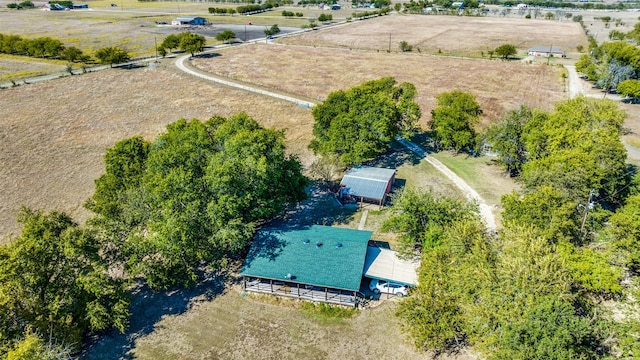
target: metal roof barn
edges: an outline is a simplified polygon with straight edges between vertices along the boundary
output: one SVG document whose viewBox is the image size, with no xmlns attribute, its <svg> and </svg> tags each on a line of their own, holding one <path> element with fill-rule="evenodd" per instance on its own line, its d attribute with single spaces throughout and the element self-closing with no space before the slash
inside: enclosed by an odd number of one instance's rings
<svg viewBox="0 0 640 360">
<path fill-rule="evenodd" d="M 244 288 L 248 291 L 268 293 L 314 301 L 320 301 L 352 306 L 357 306 L 368 242 L 373 232 L 359 230 L 313 225 L 302 227 L 265 229 L 257 233 L 241 271 L 244 278 Z"/>
<path fill-rule="evenodd" d="M 362 202 L 364 199 L 377 201 L 381 207 L 387 195 L 391 191 L 391 187 L 395 179 L 395 169 L 391 169 L 370 167 L 354 167 L 344 176 L 341 182 L 340 195 L 341 199 L 347 196 L 359 198 Z"/>
</svg>

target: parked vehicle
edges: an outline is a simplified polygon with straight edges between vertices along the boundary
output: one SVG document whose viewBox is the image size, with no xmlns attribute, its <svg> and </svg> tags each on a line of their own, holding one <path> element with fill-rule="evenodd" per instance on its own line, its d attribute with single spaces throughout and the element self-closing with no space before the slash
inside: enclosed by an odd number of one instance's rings
<svg viewBox="0 0 640 360">
<path fill-rule="evenodd" d="M 372 279 L 369 285 L 369 289 L 376 294 L 383 293 L 388 293 L 400 297 L 408 295 L 408 290 L 406 286 L 399 284 L 382 280 Z"/>
</svg>

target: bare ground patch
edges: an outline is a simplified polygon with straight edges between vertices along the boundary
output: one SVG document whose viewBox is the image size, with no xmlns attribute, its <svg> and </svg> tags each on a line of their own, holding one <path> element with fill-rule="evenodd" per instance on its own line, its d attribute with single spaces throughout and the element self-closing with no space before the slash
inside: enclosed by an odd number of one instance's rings
<svg viewBox="0 0 640 360">
<path fill-rule="evenodd" d="M 104 151 L 118 140 L 138 135 L 151 139 L 164 130 L 166 125 L 181 118 L 205 120 L 214 115 L 228 116 L 244 110 L 264 126 L 285 129 L 289 151 L 299 155 L 307 166 L 312 157 L 306 147 L 311 138 L 312 117 L 309 111 L 286 102 L 200 81 L 161 64 L 160 68 L 147 68 L 139 70 L 109 70 L 3 90 L 0 99 L 0 239 L 17 230 L 16 215 L 20 205 L 49 210 L 56 209 L 68 212 L 82 222 L 89 214 L 81 205 L 93 193 L 95 179 L 104 171 L 103 161 Z"/>
</svg>

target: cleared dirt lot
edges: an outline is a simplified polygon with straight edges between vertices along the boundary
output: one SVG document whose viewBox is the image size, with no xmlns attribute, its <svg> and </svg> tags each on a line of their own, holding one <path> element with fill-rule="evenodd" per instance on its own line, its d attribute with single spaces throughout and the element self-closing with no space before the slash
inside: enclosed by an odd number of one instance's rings
<svg viewBox="0 0 640 360">
<path fill-rule="evenodd" d="M 573 49 L 580 44 L 586 45 L 586 38 L 579 24 L 567 20 L 559 21 L 490 17 L 425 16 L 418 15 L 390 15 L 362 21 L 357 21 L 353 24 L 324 31 L 309 33 L 290 39 L 289 43 L 314 46 L 329 46 L 347 48 L 357 48 L 384 51 L 398 51 L 400 42 L 405 41 L 414 46 L 414 51 L 435 54 L 481 57 L 481 51 L 486 52 L 506 43 L 514 44 L 518 49 L 525 50 L 531 46 L 550 45 L 566 49 Z"/>
<path fill-rule="evenodd" d="M 149 68 L 138 70 L 110 70 L 9 89 L 1 91 L 0 132 L 0 239 L 9 232 L 17 230 L 16 213 L 20 205 L 48 209 L 57 209 L 70 212 L 76 219 L 83 220 L 89 215 L 81 206 L 94 190 L 93 182 L 103 171 L 103 151 L 119 140 L 136 135 L 152 139 L 169 123 L 181 118 L 205 120 L 214 115 L 228 116 L 243 110 L 267 127 L 287 129 L 287 142 L 290 150 L 308 160 L 310 156 L 306 147 L 311 138 L 312 117 L 309 111 L 285 102 L 199 81 L 161 64 L 160 68 Z"/>
<path fill-rule="evenodd" d="M 352 87 L 365 81 L 391 75 L 399 82 L 409 81 L 419 90 L 416 99 L 423 109 L 423 126 L 435 104 L 435 95 L 448 91 L 457 90 L 467 91 L 475 95 L 483 109 L 485 119 L 490 119 L 523 103 L 531 106 L 550 109 L 551 105 L 565 96 L 561 68 L 546 65 L 447 57 L 446 58 L 414 53 L 395 53 L 342 49 L 331 49 L 307 46 L 251 44 L 247 46 L 228 49 L 220 51 L 221 56 L 209 58 L 198 58 L 191 61 L 194 65 L 208 72 L 293 94 L 298 94 L 321 101 L 332 91 Z"/>
</svg>

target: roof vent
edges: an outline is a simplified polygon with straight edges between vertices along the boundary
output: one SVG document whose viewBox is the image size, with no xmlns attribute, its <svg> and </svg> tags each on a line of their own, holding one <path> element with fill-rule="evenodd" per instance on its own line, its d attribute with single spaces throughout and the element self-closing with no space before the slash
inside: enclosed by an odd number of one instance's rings
<svg viewBox="0 0 640 360">
<path fill-rule="evenodd" d="M 310 240 L 306 238 L 303 240 L 304 245 L 305 244 L 309 244 L 310 242 Z"/>
<path fill-rule="evenodd" d="M 287 273 L 285 276 L 286 279 L 292 279 L 292 277 L 291 273 Z"/>
<path fill-rule="evenodd" d="M 337 244 L 336 242 L 336 248 L 341 248 L 342 247 L 342 243 L 338 242 Z"/>
<path fill-rule="evenodd" d="M 320 248 L 323 244 L 321 242 L 317 242 L 316 245 L 317 248 Z"/>
</svg>

